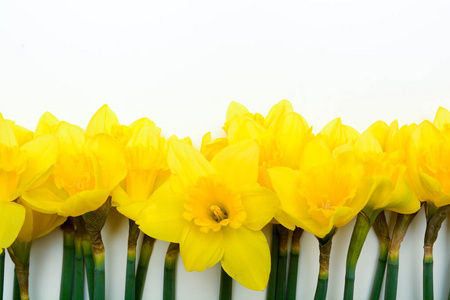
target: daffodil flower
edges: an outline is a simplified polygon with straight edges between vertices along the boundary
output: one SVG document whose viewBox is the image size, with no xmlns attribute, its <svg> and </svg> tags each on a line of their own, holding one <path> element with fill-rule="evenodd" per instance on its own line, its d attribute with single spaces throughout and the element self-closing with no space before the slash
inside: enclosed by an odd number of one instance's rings
<svg viewBox="0 0 450 300">
<path fill-rule="evenodd" d="M 270 253 L 265 237 L 261 230 L 273 217 L 277 201 L 275 195 L 269 190 L 257 184 L 259 150 L 256 143 L 249 141 L 226 147 L 209 162 L 189 144 L 173 140 L 169 145 L 168 165 L 174 175 L 164 184 L 152 194 L 149 206 L 143 210 L 138 217 L 137 222 L 143 232 L 158 239 L 180 244 L 180 250 L 186 271 L 202 271 L 220 261 L 224 270 L 233 278 L 246 287 L 255 290 L 263 290 L 267 283 L 270 270 Z"/>
<path fill-rule="evenodd" d="M 425 203 L 427 222 L 424 244 L 423 275 L 423 293 L 424 299 L 433 299 L 433 245 L 437 238 L 439 230 L 450 209 L 450 112 L 441 107 L 438 110 L 433 124 L 428 121 L 423 121 L 412 134 L 412 138 L 407 149 L 407 160 L 411 181 L 419 199 Z"/>
<path fill-rule="evenodd" d="M 47 136 L 29 140 L 29 135 L 27 131 L 4 119 L 0 113 L 0 252 L 5 248 L 9 247 L 18 235 L 25 219 L 25 210 L 22 206 L 14 201 L 28 190 L 33 188 L 46 180 L 53 170 L 57 155 L 57 141 L 55 137 Z"/>
<path fill-rule="evenodd" d="M 411 219 L 420 208 L 420 204 L 411 186 L 407 177 L 405 158 L 406 141 L 415 125 L 404 126 L 399 130 L 397 121 L 392 122 L 390 126 L 379 120 L 371 126 L 357 138 L 354 144 L 354 151 L 356 155 L 364 165 L 364 176 L 372 179 L 373 185 L 367 185 L 367 192 L 370 196 L 369 200 L 357 218 L 348 251 L 346 273 L 346 282 L 344 293 L 345 299 L 352 299 L 356 265 L 357 261 L 370 228 L 382 210 L 390 210 L 398 213 L 410 215 Z M 390 249 L 391 254 L 396 252 L 398 258 L 399 243 L 396 250 Z M 396 291 L 396 287 L 391 287 L 390 292 Z"/>
</svg>

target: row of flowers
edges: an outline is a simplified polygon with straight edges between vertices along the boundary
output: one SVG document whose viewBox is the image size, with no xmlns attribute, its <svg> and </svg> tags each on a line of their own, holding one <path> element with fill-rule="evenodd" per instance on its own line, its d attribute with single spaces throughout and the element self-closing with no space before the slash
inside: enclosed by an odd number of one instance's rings
<svg viewBox="0 0 450 300">
<path fill-rule="evenodd" d="M 50 113 L 42 114 L 34 133 L 0 116 L 0 237 L 1 265 L 5 262 L 3 249 L 7 249 L 15 265 L 18 283 L 16 299 L 28 299 L 28 269 L 32 241 L 61 226 L 64 233 L 64 256 L 60 299 L 83 299 L 83 265 L 86 265 L 90 299 L 105 299 L 104 250 L 100 233 L 111 205 L 130 220 L 125 299 L 140 299 L 145 279 L 145 263 L 136 269 L 136 244 L 140 229 L 145 235 L 140 257 L 148 264 L 154 239 L 171 242 L 166 257 L 164 299 L 174 299 L 174 267 L 179 252 L 187 271 L 202 271 L 220 262 L 223 270 L 222 277 L 221 299 L 231 299 L 231 278 L 250 289 L 259 290 L 267 289 L 267 299 L 295 299 L 300 236 L 304 230 L 315 235 L 320 243 L 320 270 L 315 299 L 325 299 L 332 239 L 336 230 L 357 217 L 348 252 L 344 299 L 352 299 L 356 264 L 368 232 L 372 226 L 380 240 L 380 259 L 371 298 L 378 299 L 388 261 L 385 299 L 396 299 L 399 248 L 409 224 L 423 203 L 426 207 L 427 225 L 424 249 L 424 299 L 433 299 L 432 250 L 440 226 L 450 209 L 450 112 L 440 107 L 433 123 L 428 121 L 399 127 L 397 120 L 388 125 L 382 121 L 377 121 L 362 133 L 336 119 L 330 122 L 316 135 L 302 116 L 295 112 L 289 101 L 283 100 L 274 105 L 266 117 L 248 111 L 243 105 L 233 102 L 229 105 L 224 126 L 226 137 L 212 139 L 210 132 L 204 135 L 200 151 L 195 149 L 188 138 L 162 137 L 160 129 L 147 118 L 140 119 L 127 126 L 120 124 L 116 114 L 105 105 L 94 114 L 86 129 L 59 120 Z M 392 237 L 388 232 L 384 210 L 399 213 Z M 269 223 L 273 224 L 272 246 L 268 243 L 261 229 Z M 287 253 L 289 231 L 293 231 L 291 252 Z M 288 255 L 291 263 L 287 274 Z"/>
</svg>

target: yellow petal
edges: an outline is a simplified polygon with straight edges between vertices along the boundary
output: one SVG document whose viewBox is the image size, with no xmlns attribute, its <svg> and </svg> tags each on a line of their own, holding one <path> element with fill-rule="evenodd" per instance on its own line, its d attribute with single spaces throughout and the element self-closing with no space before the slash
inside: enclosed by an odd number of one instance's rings
<svg viewBox="0 0 450 300">
<path fill-rule="evenodd" d="M 168 157 L 168 163 L 170 168 L 173 173 L 177 175 L 185 186 L 194 185 L 199 177 L 204 177 L 215 172 L 210 163 L 195 149 L 190 145 L 186 143 L 174 140 L 170 143 Z"/>
<path fill-rule="evenodd" d="M 227 123 L 231 121 L 234 117 L 238 115 L 242 115 L 249 114 L 249 112 L 247 108 L 243 105 L 234 101 L 232 101 L 229 105 L 227 110 L 226 117 L 226 121 Z M 226 130 L 225 130 L 226 132 L 228 131 Z"/>
<path fill-rule="evenodd" d="M 219 176 L 230 186 L 238 188 L 241 186 L 249 184 L 255 184 L 257 180 L 258 176 L 259 147 L 254 141 L 248 140 L 240 143 L 228 146 L 221 151 L 212 159 L 211 164 L 214 168 Z"/>
<path fill-rule="evenodd" d="M 336 118 L 330 122 L 322 129 L 318 135 L 324 139 L 329 147 L 333 149 L 340 145 L 348 143 L 352 143 L 358 138 L 359 134 L 355 129 L 347 125 L 343 125 L 340 118 Z"/>
<path fill-rule="evenodd" d="M 40 118 L 37 125 L 35 132 L 35 136 L 39 136 L 49 134 L 55 134 L 59 123 L 60 121 L 52 114 L 48 112 L 45 112 Z"/>
<path fill-rule="evenodd" d="M 254 290 L 263 291 L 267 285 L 270 271 L 270 253 L 267 241 L 264 235 L 261 231 L 253 231 L 243 227 L 236 229 L 227 228 L 223 229 L 224 237 L 224 245 L 225 249 L 221 263 L 223 268 L 229 276 L 245 287 Z"/>
<path fill-rule="evenodd" d="M 23 206 L 25 210 L 25 217 L 24 222 L 20 231 L 16 239 L 25 242 L 30 242 L 34 239 L 33 238 L 34 218 L 33 211 L 30 207 L 27 207 L 24 203 L 19 200 L 18 203 L 19 204 Z"/>
<path fill-rule="evenodd" d="M 239 115 L 234 118 L 230 123 L 228 130 L 228 135 L 229 143 L 232 144 L 240 142 L 247 139 L 260 139 L 265 131 L 264 127 L 253 119 L 246 116 Z"/>
<path fill-rule="evenodd" d="M 47 180 L 54 168 L 54 166 L 58 157 L 58 141 L 56 137 L 49 135 L 38 137 L 27 143 L 22 146 L 22 149 L 28 152 L 29 160 L 26 169 L 20 178 L 19 185 L 24 187 L 25 190 L 33 185 L 38 186 Z"/>
<path fill-rule="evenodd" d="M 280 205 L 277 209 L 274 217 L 276 221 L 282 225 L 286 228 L 293 231 L 294 229 L 295 231 L 296 223 L 297 223 L 295 219 L 287 214 L 284 210 L 283 211 Z"/>
<path fill-rule="evenodd" d="M 223 235 L 223 231 L 210 231 L 207 233 L 200 231 L 200 227 L 190 222 L 183 230 L 180 242 L 180 252 L 186 271 L 204 271 L 205 269 L 213 266 L 220 261 L 224 254 Z"/>
<path fill-rule="evenodd" d="M 18 146 L 18 143 L 13 130 L 11 126 L 8 121 L 4 119 L 2 115 L 0 113 L 0 144 L 4 144 L 8 147 Z"/>
<path fill-rule="evenodd" d="M 24 222 L 25 216 L 25 211 L 24 207 L 16 203 L 12 202 L 8 202 L 0 201 L 0 249 L 8 248 L 14 241 L 18 235 L 22 226 Z"/>
<path fill-rule="evenodd" d="M 183 218 L 184 206 L 186 200 L 183 194 L 175 193 L 172 190 L 172 185 L 170 181 L 168 181 L 155 191 L 147 202 L 147 207 L 141 211 L 137 217 L 136 223 L 139 225 L 141 230 L 148 235 L 161 240 L 179 243 L 180 241 L 183 228 L 188 225 L 186 220 Z M 117 209 L 121 212 L 121 207 Z"/>
<path fill-rule="evenodd" d="M 139 215 L 144 209 L 148 207 L 149 204 L 146 202 L 130 202 L 130 203 L 119 206 L 117 209 L 121 214 L 130 219 L 135 221 L 138 219 Z"/>
<path fill-rule="evenodd" d="M 319 138 L 314 138 L 306 145 L 300 160 L 300 169 L 313 169 L 323 165 L 331 165 L 331 161 L 333 160 L 333 156 L 330 150 L 325 143 L 323 139 Z"/>
<path fill-rule="evenodd" d="M 97 134 L 104 133 L 111 135 L 113 134 L 112 129 L 114 126 L 118 126 L 119 122 L 117 117 L 115 113 L 105 104 L 96 112 L 90 120 L 86 129 L 86 134 L 91 137 Z"/>
<path fill-rule="evenodd" d="M 133 134 L 139 131 L 143 126 L 147 126 L 151 128 L 152 129 L 159 129 L 160 132 L 160 130 L 154 123 L 154 122 L 147 118 L 143 118 L 139 119 L 130 124 L 129 127 L 131 130 L 132 134 Z"/>
<path fill-rule="evenodd" d="M 312 128 L 307 123 L 302 116 L 296 113 L 288 113 L 282 118 L 275 134 L 276 142 L 280 150 L 284 165 L 297 169 L 299 166 L 301 154 L 305 145 L 309 142 L 312 137 Z"/>
<path fill-rule="evenodd" d="M 61 121 L 58 126 L 56 133 L 59 141 L 59 153 L 66 155 L 72 155 L 76 156 L 83 152 L 86 140 L 85 139 L 85 134 L 82 128 L 78 126 L 67 123 L 68 122 Z"/>
<path fill-rule="evenodd" d="M 46 188 L 38 188 L 27 192 L 23 193 L 22 197 L 25 202 L 33 209 L 40 212 L 50 214 L 54 214 L 59 212 L 61 207 L 64 203 L 64 198 L 59 195 L 53 190 Z M 69 196 L 67 194 L 66 198 Z"/>
<path fill-rule="evenodd" d="M 200 153 L 209 161 L 213 158 L 216 154 L 227 146 L 228 146 L 228 138 L 218 138 L 212 141 L 211 138 L 211 132 L 208 132 L 203 136 L 202 141 Z"/>
<path fill-rule="evenodd" d="M 405 172 L 402 172 L 397 181 L 394 189 L 391 194 L 387 197 L 385 201 L 380 208 L 382 208 L 403 214 L 412 214 L 418 211 L 421 206 L 419 201 L 411 186 L 407 180 Z"/>
<path fill-rule="evenodd" d="M 81 192 L 77 194 L 71 196 L 67 199 L 64 202 L 61 206 L 58 214 L 62 216 L 71 216 L 75 217 L 97 209 L 105 203 L 110 193 L 110 189 L 99 189 L 95 190 L 90 190 Z"/>
<path fill-rule="evenodd" d="M 15 122 L 10 120 L 6 120 L 10 125 L 13 130 L 15 136 L 17 140 L 19 146 L 20 146 L 32 140 L 34 136 L 33 132 L 23 127 L 16 124 L 15 123 Z"/>
<path fill-rule="evenodd" d="M 130 203 L 131 201 L 130 197 L 129 196 L 120 184 L 119 183 L 111 192 L 111 205 L 114 207 L 125 205 Z"/>
<path fill-rule="evenodd" d="M 277 122 L 284 116 L 289 113 L 293 112 L 293 108 L 291 103 L 287 100 L 282 100 L 273 106 L 264 120 L 264 128 L 268 128 L 272 126 L 276 127 L 277 126 Z"/>
<path fill-rule="evenodd" d="M 450 112 L 446 109 L 440 106 L 436 114 L 433 124 L 437 128 L 442 132 L 444 132 L 448 130 L 450 130 Z"/>
<path fill-rule="evenodd" d="M 267 224 L 271 221 L 278 205 L 278 200 L 276 196 L 273 192 L 266 188 L 255 185 L 242 190 L 241 191 L 241 195 L 242 203 L 246 212 L 247 216 L 245 221 L 244 226 L 252 230 L 260 230 Z"/>
<path fill-rule="evenodd" d="M 354 147 L 355 154 L 360 157 L 364 159 L 367 155 L 371 155 L 384 152 L 383 151 L 381 145 L 376 137 L 369 131 L 364 131 L 358 138 L 355 142 Z"/>
<path fill-rule="evenodd" d="M 378 141 L 382 149 L 385 149 L 385 142 L 389 127 L 385 122 L 381 121 L 378 121 L 374 123 L 365 131 L 368 131 L 373 134 L 373 135 Z M 398 122 L 397 124 L 397 129 L 398 127 Z M 393 123 L 396 122 L 395 120 Z"/>
<path fill-rule="evenodd" d="M 127 169 L 123 151 L 118 142 L 110 136 L 106 134 L 98 134 L 91 139 L 90 139 L 86 147 L 88 148 L 93 155 L 93 159 L 94 173 L 96 177 L 96 183 L 95 181 L 96 188 L 112 190 L 117 184 L 124 179 L 127 173 Z"/>
</svg>

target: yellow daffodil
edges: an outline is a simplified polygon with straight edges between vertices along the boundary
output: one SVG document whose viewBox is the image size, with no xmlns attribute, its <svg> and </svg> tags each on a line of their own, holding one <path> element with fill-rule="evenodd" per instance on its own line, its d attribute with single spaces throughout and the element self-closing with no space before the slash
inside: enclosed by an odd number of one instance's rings
<svg viewBox="0 0 450 300">
<path fill-rule="evenodd" d="M 279 198 L 284 211 L 295 221 L 295 225 L 300 227 L 320 238 L 324 237 L 335 227 L 344 226 L 358 214 L 368 201 L 367 186 L 371 186 L 371 180 L 362 181 L 363 168 L 352 150 L 343 145 L 331 151 L 324 140 L 317 137 L 305 146 L 300 162 L 300 169 L 296 170 L 286 167 L 277 167 L 269 169 L 269 174 L 274 188 Z"/>
<path fill-rule="evenodd" d="M 48 136 L 29 140 L 28 131 L 4 119 L 0 113 L 0 223 L 0 250 L 9 246 L 15 239 L 19 233 L 25 218 L 25 209 L 14 201 L 25 192 L 30 189 L 46 180 L 53 170 L 57 155 L 57 141 L 54 137 Z"/>
<path fill-rule="evenodd" d="M 269 190 L 257 184 L 259 150 L 256 143 L 249 141 L 226 147 L 209 162 L 189 144 L 173 140 L 169 146 L 168 165 L 174 175 L 151 196 L 150 205 L 141 212 L 136 221 L 142 231 L 155 238 L 180 244 L 180 253 L 187 271 L 201 271 L 221 261 L 223 269 L 233 278 L 246 287 L 256 290 L 263 290 L 267 283 L 270 270 L 270 252 L 264 235 L 260 230 L 272 219 L 277 201 L 275 195 Z"/>
<path fill-rule="evenodd" d="M 414 213 L 420 209 L 420 204 L 408 180 L 405 159 L 406 140 L 414 129 L 415 125 L 408 126 L 404 125 L 400 130 L 396 120 L 389 126 L 383 122 L 379 121 L 374 124 L 365 131 L 356 141 L 354 146 L 355 152 L 364 165 L 365 176 L 370 176 L 373 180 L 374 184 L 369 201 L 365 207 L 364 211 L 368 217 L 374 220 L 379 211 L 384 210 L 390 210 L 404 214 L 410 214 Z"/>
<path fill-rule="evenodd" d="M 54 117 L 46 113 L 40 121 L 36 132 L 50 136 L 52 132 L 59 140 L 59 153 L 54 173 L 45 184 L 24 194 L 23 199 L 35 210 L 45 213 L 52 214 L 56 213 L 62 216 L 78 216 L 97 209 L 106 201 L 111 191 L 126 175 L 126 166 L 123 151 L 119 143 L 106 133 L 101 133 L 90 136 L 86 135 L 82 128 L 63 121 L 57 123 Z M 88 132 L 101 132 L 101 129 L 93 129 Z M 94 123 L 101 128 L 104 123 Z"/>
<path fill-rule="evenodd" d="M 300 157 L 304 146 L 312 137 L 312 129 L 307 123 L 302 116 L 294 112 L 291 103 L 286 100 L 282 100 L 271 109 L 265 118 L 258 114 L 250 114 L 247 109 L 238 103 L 232 102 L 229 107 L 227 113 L 227 120 L 224 127 L 228 135 L 229 144 L 233 144 L 241 142 L 248 139 L 254 139 L 258 144 L 260 148 L 259 169 L 259 175 L 258 182 L 265 187 L 272 189 L 272 185 L 266 169 L 277 166 L 286 166 L 296 169 L 299 167 Z M 275 215 L 275 219 L 285 227 L 294 230 L 294 223 L 280 206 Z"/>
<path fill-rule="evenodd" d="M 450 204 L 450 114 L 445 108 L 439 108 L 433 124 L 428 121 L 423 121 L 412 134 L 412 139 L 407 152 L 407 160 L 409 168 L 409 173 L 416 192 L 420 200 L 432 203 L 437 207 L 444 206 Z"/>
</svg>

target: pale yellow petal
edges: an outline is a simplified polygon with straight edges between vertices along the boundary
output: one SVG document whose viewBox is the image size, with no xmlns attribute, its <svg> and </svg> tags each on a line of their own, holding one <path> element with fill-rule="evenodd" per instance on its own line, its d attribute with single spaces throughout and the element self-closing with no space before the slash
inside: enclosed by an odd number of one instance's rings
<svg viewBox="0 0 450 300">
<path fill-rule="evenodd" d="M 15 136 L 17 140 L 19 146 L 20 146 L 32 140 L 34 136 L 34 133 L 31 131 L 23 127 L 16 124 L 15 123 L 14 121 L 8 120 L 7 121 L 13 130 Z"/>
<path fill-rule="evenodd" d="M 199 177 L 209 176 L 207 175 L 214 173 L 214 170 L 210 163 L 195 149 L 190 145 L 186 143 L 174 140 L 170 143 L 168 157 L 168 163 L 171 170 L 175 175 L 179 176 L 180 179 L 185 186 L 194 185 Z"/>
<path fill-rule="evenodd" d="M 241 186 L 256 183 L 258 176 L 259 148 L 256 142 L 249 140 L 226 147 L 222 150 L 212 159 L 211 164 L 214 168 L 219 176 L 230 186 L 237 188 Z"/>
<path fill-rule="evenodd" d="M 253 119 L 247 116 L 239 115 L 234 118 L 230 123 L 228 130 L 228 135 L 229 143 L 232 144 L 240 142 L 249 139 L 255 139 L 259 140 L 262 136 L 265 131 L 264 127 Z"/>
<path fill-rule="evenodd" d="M 450 130 L 450 112 L 446 109 L 440 106 L 436 114 L 433 124 L 437 128 L 442 132 L 449 130 Z"/>
<path fill-rule="evenodd" d="M 19 233 L 24 222 L 25 216 L 25 208 L 17 203 L 0 201 L 0 249 L 4 249 L 9 247 L 14 241 L 17 237 Z"/>
<path fill-rule="evenodd" d="M 131 201 L 130 197 L 129 196 L 120 184 L 119 183 L 111 192 L 111 205 L 114 207 L 125 205 L 130 203 Z"/>
<path fill-rule="evenodd" d="M 18 143 L 16 137 L 12 128 L 8 121 L 4 119 L 2 115 L 0 113 L 0 144 L 4 144 L 8 147 L 18 146 Z"/>
<path fill-rule="evenodd" d="M 210 231 L 206 233 L 200 230 L 200 227 L 192 223 L 184 227 L 180 242 L 180 252 L 186 271 L 204 271 L 205 269 L 213 266 L 221 260 L 224 254 L 224 239 L 222 231 Z"/>
<path fill-rule="evenodd" d="M 85 134 L 82 128 L 78 126 L 67 123 L 68 122 L 61 121 L 58 126 L 56 133 L 59 141 L 59 153 L 66 155 L 79 155 L 79 153 L 82 153 L 85 145 Z"/>
<path fill-rule="evenodd" d="M 232 100 L 228 107 L 226 115 L 226 122 L 230 122 L 236 115 L 244 115 L 249 113 L 248 109 L 243 105 Z"/>
<path fill-rule="evenodd" d="M 64 203 L 64 199 L 59 196 L 51 190 L 46 188 L 38 188 L 30 191 L 25 192 L 22 196 L 23 200 L 33 209 L 40 212 L 45 213 L 51 214 L 58 213 L 61 207 Z"/>
<path fill-rule="evenodd" d="M 289 113 L 293 112 L 293 108 L 291 103 L 287 100 L 282 100 L 273 106 L 264 120 L 264 128 L 268 128 L 272 126 L 276 127 L 279 124 L 277 124 L 282 117 Z"/>
<path fill-rule="evenodd" d="M 148 207 L 149 204 L 146 202 L 131 202 L 127 203 L 116 208 L 121 214 L 130 219 L 136 221 L 143 210 Z"/>
<path fill-rule="evenodd" d="M 91 137 L 97 134 L 104 133 L 112 135 L 112 128 L 119 125 L 118 119 L 115 113 L 105 104 L 96 112 L 90 120 L 86 129 L 86 134 Z"/>
<path fill-rule="evenodd" d="M 394 189 L 390 195 L 386 198 L 385 202 L 381 208 L 403 214 L 412 214 L 418 211 L 421 207 L 420 202 L 417 197 L 408 181 L 407 182 L 406 174 L 402 173 L 397 181 Z"/>
<path fill-rule="evenodd" d="M 64 201 L 60 208 L 59 215 L 64 216 L 73 216 L 75 217 L 97 209 L 105 203 L 110 193 L 110 189 L 98 189 L 94 190 L 90 190 L 81 192 L 70 197 Z"/>
<path fill-rule="evenodd" d="M 110 136 L 106 134 L 98 134 L 91 139 L 90 139 L 86 147 L 93 156 L 93 163 L 96 181 L 95 184 L 97 189 L 112 189 L 124 179 L 127 173 L 127 169 L 123 151 L 118 142 Z"/>
<path fill-rule="evenodd" d="M 274 215 L 279 203 L 277 198 L 275 194 L 270 190 L 266 188 L 255 185 L 241 190 L 241 195 L 242 203 L 246 212 L 247 216 L 245 221 L 244 226 L 252 230 L 260 230 L 273 219 Z"/>
<path fill-rule="evenodd" d="M 45 112 L 40 118 L 37 125 L 35 132 L 35 137 L 48 134 L 55 134 L 57 129 L 57 127 L 60 121 L 52 114 L 48 112 Z"/>
<path fill-rule="evenodd" d="M 385 143 L 389 127 L 384 121 L 378 121 L 374 123 L 365 131 L 368 131 L 373 134 L 373 135 L 378 141 L 382 149 L 385 149 Z M 397 122 L 397 126 L 398 128 L 398 124 Z M 393 123 L 396 122 L 395 120 Z"/>
<path fill-rule="evenodd" d="M 227 273 L 231 277 L 243 286 L 253 290 L 263 291 L 267 285 L 270 272 L 270 253 L 267 241 L 264 235 L 261 231 L 254 231 L 241 227 L 235 230 L 227 227 L 223 230 L 224 236 L 224 245 L 225 249 L 223 257 L 221 261 L 222 267 Z"/>
</svg>

